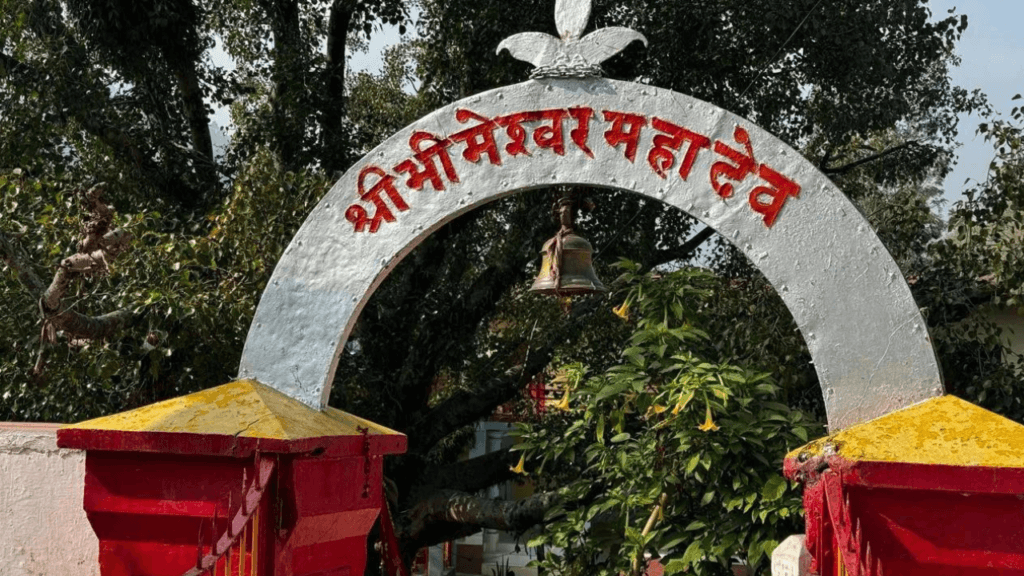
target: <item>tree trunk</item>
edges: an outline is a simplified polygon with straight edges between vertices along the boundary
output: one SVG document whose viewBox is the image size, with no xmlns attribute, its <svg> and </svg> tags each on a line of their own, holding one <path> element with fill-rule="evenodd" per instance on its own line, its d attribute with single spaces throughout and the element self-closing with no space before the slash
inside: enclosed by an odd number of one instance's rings
<svg viewBox="0 0 1024 576">
<path fill-rule="evenodd" d="M 410 558 L 421 548 L 472 534 L 484 528 L 516 532 L 521 532 L 541 522 L 549 509 L 562 500 L 555 492 L 540 493 L 524 500 L 506 501 L 480 497 L 472 494 L 450 490 L 440 490 L 418 502 L 402 519 L 399 538 L 403 556 Z"/>
<path fill-rule="evenodd" d="M 299 13 L 299 5 L 297 0 L 265 0 L 263 4 L 270 20 L 274 43 L 272 72 L 271 76 L 274 87 L 274 93 L 271 100 L 273 124 L 273 132 L 271 144 L 284 170 L 294 170 L 299 168 L 299 154 L 304 136 L 302 119 L 296 114 L 301 96 L 301 87 L 303 83 L 302 78 L 306 71 L 302 67 Z"/>
<path fill-rule="evenodd" d="M 346 161 L 345 154 L 347 148 L 346 135 L 343 129 L 342 123 L 346 113 L 345 89 L 347 32 L 353 16 L 353 8 L 351 0 L 335 0 L 331 7 L 328 25 L 326 50 L 326 65 L 324 75 L 325 90 L 321 106 L 320 121 L 321 144 L 320 149 L 320 159 L 325 170 L 329 173 L 344 170 Z"/>
<path fill-rule="evenodd" d="M 204 95 L 199 82 L 197 70 L 198 58 L 178 59 L 165 54 L 165 58 L 174 71 L 190 131 L 192 147 L 196 157 L 197 167 L 197 172 L 205 183 L 210 186 L 216 186 L 216 167 L 210 132 L 209 119 L 204 99 Z"/>
</svg>

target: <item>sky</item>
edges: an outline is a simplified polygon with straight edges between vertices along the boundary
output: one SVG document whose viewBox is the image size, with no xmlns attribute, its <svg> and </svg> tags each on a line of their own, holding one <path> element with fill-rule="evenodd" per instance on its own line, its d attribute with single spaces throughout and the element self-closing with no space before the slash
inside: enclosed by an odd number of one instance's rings
<svg viewBox="0 0 1024 576">
<path fill-rule="evenodd" d="M 980 89 L 987 95 L 993 108 L 1006 117 L 1014 106 L 1023 103 L 1010 100 L 1015 94 L 1024 93 L 1024 0 L 929 0 L 928 4 L 936 20 L 945 17 L 950 9 L 955 9 L 955 14 L 968 14 L 968 27 L 958 45 L 958 52 L 962 60 L 961 65 L 950 72 L 954 83 L 969 90 Z M 963 198 L 963 191 L 973 183 L 984 181 L 990 163 L 995 155 L 992 145 L 976 134 L 977 125 L 983 120 L 975 116 L 961 115 L 957 140 L 963 145 L 957 150 L 958 158 L 956 166 L 943 184 L 946 209 Z M 366 51 L 352 54 L 351 69 L 377 72 L 381 69 L 384 48 L 400 39 L 396 27 L 385 27 L 384 31 L 374 34 Z M 218 110 L 213 120 L 223 129 L 220 134 L 214 133 L 215 143 L 225 145 L 231 131 L 225 110 Z M 228 58 L 221 52 L 220 57 L 215 52 L 213 60 L 222 62 Z"/>
<path fill-rule="evenodd" d="M 950 72 L 954 83 L 968 89 L 980 88 L 988 97 L 990 103 L 996 111 L 1008 117 L 1012 108 L 1022 102 L 1012 102 L 1013 95 L 1024 93 L 1024 2 L 1017 0 L 932 0 L 929 4 L 935 17 L 943 17 L 949 9 L 956 7 L 956 13 L 968 15 L 968 26 L 957 48 L 962 60 L 961 65 Z M 966 181 L 980 182 L 984 180 L 995 152 L 992 145 L 975 134 L 981 119 L 964 115 L 960 119 L 958 140 L 963 144 L 958 151 L 959 161 L 944 183 L 945 197 L 950 203 L 962 199 Z"/>
</svg>

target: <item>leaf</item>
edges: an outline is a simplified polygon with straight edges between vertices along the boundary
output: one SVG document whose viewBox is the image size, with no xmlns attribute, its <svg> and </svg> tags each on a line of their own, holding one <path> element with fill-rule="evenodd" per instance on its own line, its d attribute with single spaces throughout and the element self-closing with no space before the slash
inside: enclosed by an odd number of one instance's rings
<svg viewBox="0 0 1024 576">
<path fill-rule="evenodd" d="M 624 432 L 613 436 L 610 440 L 610 442 L 615 443 L 619 443 L 623 442 L 627 440 L 631 437 L 630 433 Z"/>
<path fill-rule="evenodd" d="M 770 559 L 772 553 L 779 543 L 777 540 L 767 539 L 752 545 L 748 551 L 748 563 L 752 565 L 757 563 L 760 560 L 761 554 Z"/>
<path fill-rule="evenodd" d="M 663 542 L 659 544 L 658 549 L 662 551 L 663 554 L 673 549 L 683 542 L 691 537 L 687 535 L 680 535 L 668 540 Z"/>
<path fill-rule="evenodd" d="M 757 563 L 763 553 L 762 542 L 754 542 L 747 547 L 747 554 L 746 559 L 749 564 L 753 565 Z"/>
<path fill-rule="evenodd" d="M 629 386 L 628 382 L 619 382 L 621 383 L 611 384 L 603 387 L 594 398 L 595 401 L 599 401 L 618 394 L 626 390 Z"/>
<path fill-rule="evenodd" d="M 689 566 L 689 564 L 681 559 L 672 559 L 665 565 L 664 570 L 664 574 L 668 576 L 682 572 L 684 572 Z"/>
<path fill-rule="evenodd" d="M 694 454 L 688 461 L 686 465 L 685 470 L 686 474 L 691 474 L 696 468 L 700 461 L 700 454 Z"/>
<path fill-rule="evenodd" d="M 785 492 L 787 486 L 787 482 L 782 476 L 775 474 L 767 481 L 762 491 L 762 496 L 765 501 L 771 502 L 780 499 Z"/>
<path fill-rule="evenodd" d="M 695 541 L 688 546 L 681 560 L 688 566 L 702 559 L 704 555 L 704 551 L 702 549 L 699 541 Z"/>
<path fill-rule="evenodd" d="M 705 527 L 706 523 L 700 520 L 696 520 L 687 525 L 684 531 L 693 531 L 698 530 Z"/>
<path fill-rule="evenodd" d="M 694 397 L 694 391 L 690 391 L 690 392 L 682 396 L 673 409 L 671 414 L 677 414 L 685 409 Z"/>
<path fill-rule="evenodd" d="M 787 414 L 790 412 L 790 408 L 787 405 L 776 402 L 764 402 L 760 404 L 764 408 L 771 409 L 783 414 Z"/>
</svg>

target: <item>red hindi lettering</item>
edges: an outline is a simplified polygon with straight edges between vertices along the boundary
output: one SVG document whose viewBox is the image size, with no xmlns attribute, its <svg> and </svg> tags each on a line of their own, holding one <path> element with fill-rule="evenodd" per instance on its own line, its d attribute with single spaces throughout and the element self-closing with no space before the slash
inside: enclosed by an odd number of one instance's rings
<svg viewBox="0 0 1024 576">
<path fill-rule="evenodd" d="M 589 123 L 594 111 L 590 108 L 575 107 L 567 109 L 555 109 L 520 112 L 495 118 L 495 122 L 506 129 L 506 133 L 510 140 L 505 149 L 509 156 L 530 155 L 526 145 L 528 134 L 523 123 L 550 120 L 552 125 L 537 127 L 533 133 L 533 140 L 538 147 L 552 149 L 557 155 L 565 155 L 564 120 L 568 116 L 576 120 L 576 127 L 570 131 L 570 136 L 574 144 L 592 158 L 594 153 L 587 147 L 587 139 L 589 135 Z"/>
<path fill-rule="evenodd" d="M 587 141 L 589 136 L 589 124 L 590 120 L 593 115 L 593 109 L 586 107 L 572 107 L 567 110 L 571 117 L 577 121 L 577 126 L 570 131 L 570 136 L 575 145 L 591 158 L 595 155 L 587 145 Z"/>
<path fill-rule="evenodd" d="M 717 194 L 723 198 L 729 198 L 733 193 L 733 185 L 728 182 L 720 182 L 720 176 L 739 184 L 748 175 L 753 173 L 757 167 L 749 137 L 747 131 L 738 125 L 734 132 L 734 139 L 744 146 L 745 152 L 733 149 L 720 141 L 716 141 L 714 149 L 717 154 L 724 156 L 733 162 L 720 161 L 713 164 L 710 173 L 711 183 Z"/>
<path fill-rule="evenodd" d="M 698 153 L 702 149 L 710 147 L 710 138 L 669 122 L 657 117 L 652 117 L 652 127 L 664 134 L 654 135 L 651 149 L 648 155 L 648 162 L 656 173 L 663 178 L 667 178 L 667 172 L 675 163 L 675 156 L 672 151 L 678 151 L 684 142 L 688 142 L 679 170 L 679 173 L 683 180 L 687 179 Z"/>
<path fill-rule="evenodd" d="M 380 194 L 384 192 L 399 211 L 407 211 L 409 207 L 395 187 L 394 183 L 395 177 L 387 174 L 384 170 L 376 166 L 370 165 L 361 170 L 358 180 L 358 191 L 361 201 L 372 203 L 375 209 L 373 216 L 369 216 L 365 208 L 357 204 L 350 205 L 345 213 L 346 219 L 354 224 L 356 233 L 361 232 L 369 226 L 369 233 L 376 233 L 380 227 L 382 221 L 395 222 L 396 218 Z M 365 190 L 365 180 L 368 175 L 375 175 L 380 178 L 369 190 Z"/>
<path fill-rule="evenodd" d="M 752 209 L 763 216 L 763 221 L 769 228 L 774 224 L 788 196 L 798 197 L 801 189 L 799 185 L 766 165 L 762 163 L 759 168 L 759 176 L 768 182 L 769 186 L 760 186 L 753 189 L 749 196 L 749 203 Z"/>
<path fill-rule="evenodd" d="M 441 139 L 431 133 L 423 131 L 416 131 L 411 135 L 409 143 L 414 155 L 415 161 L 411 158 L 403 161 L 394 167 L 394 171 L 408 174 L 407 185 L 417 190 L 422 190 L 425 182 L 429 180 L 435 191 L 442 191 L 446 188 L 434 162 L 434 158 L 439 161 L 448 180 L 453 183 L 458 183 L 459 179 L 447 150 L 451 143 L 450 139 Z M 423 166 L 418 166 L 416 160 Z"/>
<path fill-rule="evenodd" d="M 624 113 L 605 110 L 603 114 L 605 120 L 613 124 L 604 134 L 605 140 L 611 147 L 616 147 L 620 144 L 625 144 L 624 152 L 625 156 L 630 162 L 634 162 L 642 127 L 646 125 L 647 121 L 643 115 Z"/>
<path fill-rule="evenodd" d="M 491 164 L 501 165 L 501 159 L 495 142 L 494 131 L 499 125 L 493 120 L 466 109 L 457 109 L 455 118 L 461 123 L 465 123 L 471 120 L 476 120 L 481 123 L 451 135 L 449 140 L 464 142 L 466 146 L 462 156 L 468 161 L 478 163 L 482 155 L 486 153 Z"/>
<path fill-rule="evenodd" d="M 563 121 L 567 115 L 566 109 L 551 109 L 538 112 L 541 120 L 551 120 L 551 126 L 540 126 L 535 129 L 533 135 L 534 142 L 540 147 L 550 149 L 559 155 L 564 155 L 565 151 L 563 127 Z"/>
<path fill-rule="evenodd" d="M 540 119 L 540 113 L 535 111 L 520 112 L 499 117 L 495 119 L 497 124 L 506 128 L 506 133 L 510 141 L 505 147 L 506 152 L 511 156 L 530 155 L 525 145 L 527 137 L 527 132 L 522 123 Z"/>
</svg>

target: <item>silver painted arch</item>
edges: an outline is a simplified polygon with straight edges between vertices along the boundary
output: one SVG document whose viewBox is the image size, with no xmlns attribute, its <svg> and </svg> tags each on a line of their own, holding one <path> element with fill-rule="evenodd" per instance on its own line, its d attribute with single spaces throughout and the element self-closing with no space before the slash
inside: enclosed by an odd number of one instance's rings
<svg viewBox="0 0 1024 576">
<path fill-rule="evenodd" d="M 391 137 L 347 172 L 317 205 L 286 249 L 261 299 L 244 348 L 239 377 L 257 379 L 315 408 L 325 406 L 340 352 L 364 303 L 399 260 L 439 226 L 482 204 L 514 192 L 556 184 L 578 184 L 625 189 L 671 204 L 709 225 L 744 252 L 781 295 L 803 333 L 821 383 L 831 430 L 841 429 L 943 393 L 939 370 L 923 319 L 898 268 L 858 210 L 823 174 L 791 148 L 750 122 L 704 102 L 674 92 L 638 84 L 603 79 L 531 81 L 486 92 L 435 111 Z M 741 131 L 747 132 L 755 161 L 799 185 L 799 196 L 788 196 L 772 227 L 752 209 L 751 190 L 766 183 L 755 170 L 742 181 L 732 182 L 718 170 L 717 185 L 713 185 L 712 167 L 728 158 L 716 150 L 716 141 L 744 153 Z M 440 192 L 426 179 L 420 191 L 407 185 L 408 173 L 393 169 L 413 155 L 410 138 L 415 132 L 429 132 L 439 140 L 451 137 L 449 175 L 435 157 Z M 709 138 L 711 144 L 699 149 L 685 181 L 678 172 L 689 141 L 683 141 L 663 179 L 647 156 L 661 133 L 651 125 L 655 117 Z M 604 134 L 612 129 L 615 112 L 638 114 L 652 120 L 641 126 L 633 161 L 627 157 L 628 141 L 613 146 Z M 526 153 L 512 156 L 509 116 L 521 111 L 583 110 L 594 110 L 584 124 L 580 114 L 551 113 L 542 120 L 536 115 L 517 124 L 526 129 Z M 372 194 L 360 202 L 360 174 L 364 192 L 389 176 L 398 200 L 378 186 L 377 195 L 389 209 L 394 221 L 363 222 L 363 230 L 356 233 L 354 222 L 373 215 Z M 489 129 L 466 136 L 466 129 L 503 117 L 506 124 L 491 126 L 500 165 L 485 153 L 473 163 L 462 154 L 474 142 L 483 144 Z M 552 131 L 537 128 L 564 126 L 562 155 L 551 144 Z M 580 147 L 569 132 L 585 124 L 590 131 Z M 725 199 L 716 193 L 722 183 L 734 184 L 735 193 Z M 427 150 L 437 140 L 419 140 L 416 150 Z M 760 195 L 761 204 L 773 197 Z"/>
</svg>

